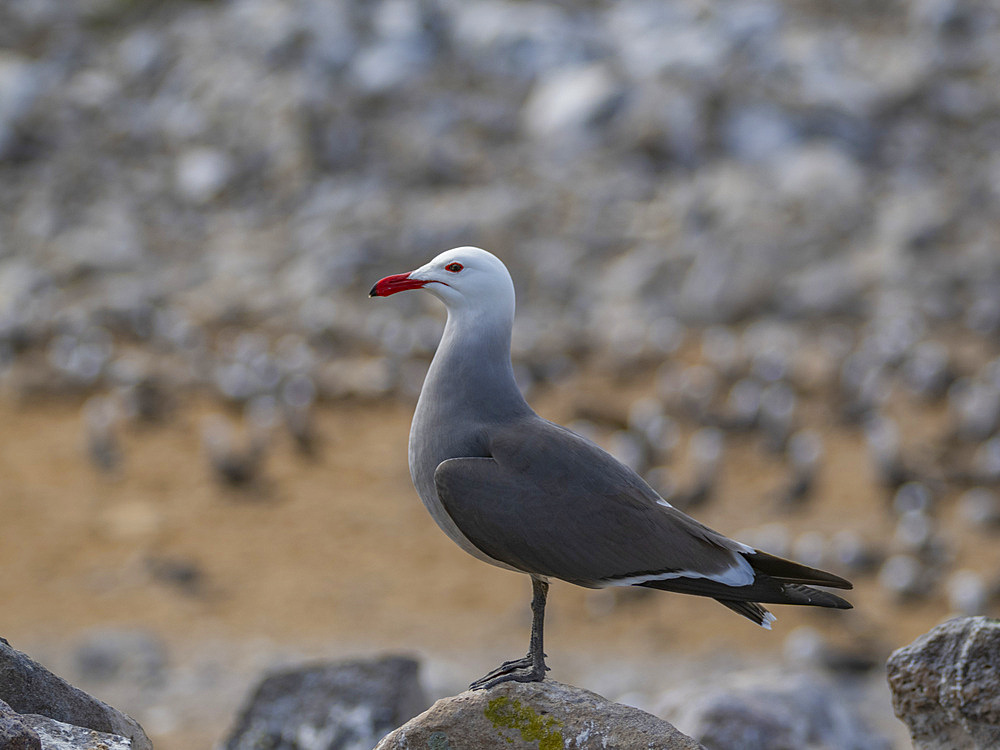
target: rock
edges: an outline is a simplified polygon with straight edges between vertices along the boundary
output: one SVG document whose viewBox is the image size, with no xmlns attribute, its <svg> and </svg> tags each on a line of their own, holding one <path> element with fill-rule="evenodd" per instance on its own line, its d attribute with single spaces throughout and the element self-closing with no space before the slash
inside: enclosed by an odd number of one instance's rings
<svg viewBox="0 0 1000 750">
<path fill-rule="evenodd" d="M 45 750 L 132 750 L 133 742 L 127 738 L 61 722 L 44 716 L 30 714 L 21 717 L 24 721 L 37 735 L 41 741 L 41 746 Z"/>
<path fill-rule="evenodd" d="M 1000 621 L 978 616 L 952 619 L 936 627 L 909 645 L 895 651 L 887 662 L 888 680 L 892 695 L 894 712 L 909 728 L 915 750 L 983 750 L 1000 746 L 1000 681 L 996 667 L 1000 660 Z"/>
<path fill-rule="evenodd" d="M 990 597 L 989 588 L 982 575 L 971 569 L 961 569 L 950 575 L 943 585 L 951 611 L 957 614 L 973 616 L 982 614 L 987 611 Z"/>
<path fill-rule="evenodd" d="M 610 70 L 602 64 L 592 64 L 586 66 L 555 70 L 539 81 L 524 106 L 523 115 L 525 125 L 530 134 L 543 137 L 558 135 L 564 136 L 566 132 L 579 131 L 610 112 L 622 95 L 622 90 Z"/>
<path fill-rule="evenodd" d="M 385 734 L 422 710 L 427 704 L 418 679 L 418 662 L 406 657 L 389 656 L 377 659 L 322 664 L 275 673 L 264 679 L 240 713 L 235 726 L 222 746 L 226 750 L 250 750 L 263 747 L 278 750 L 368 750 Z"/>
<path fill-rule="evenodd" d="M 33 65 L 28 59 L 12 53 L 5 51 L 0 56 L 0 159 L 6 156 L 16 137 L 16 129 L 22 119 L 27 113 L 40 92 L 41 86 L 41 77 L 38 71 L 39 66 Z"/>
<path fill-rule="evenodd" d="M 25 720 L 25 718 L 13 711 L 7 703 L 0 699 L 0 750 L 42 750 L 39 736 Z"/>
<path fill-rule="evenodd" d="M 388 735 L 376 746 L 375 750 L 439 750 L 464 748 L 523 750 L 587 750 L 601 748 L 655 748 L 659 750 L 698 750 L 701 746 L 666 722 L 638 709 L 615 703 L 586 690 L 547 680 L 540 683 L 504 683 L 489 691 L 469 691 L 438 701 L 431 708 Z"/>
<path fill-rule="evenodd" d="M 929 592 L 929 585 L 928 574 L 924 567 L 914 555 L 900 553 L 888 557 L 880 568 L 878 575 L 878 581 L 881 586 L 896 597 L 900 601 L 906 601 L 926 596 Z"/>
<path fill-rule="evenodd" d="M 882 552 L 878 545 L 864 539 L 858 532 L 847 529 L 842 529 L 834 534 L 832 540 L 832 551 L 833 557 L 842 568 L 855 574 L 869 575 L 877 570 L 882 560 Z"/>
<path fill-rule="evenodd" d="M 989 436 L 995 429 L 1000 419 L 1000 392 L 993 384 L 977 382 L 968 378 L 961 378 L 947 390 L 949 409 L 953 414 L 960 436 L 969 440 L 981 440 Z"/>
<path fill-rule="evenodd" d="M 471 66 L 497 70 L 520 76 L 529 76 L 569 62 L 566 46 L 567 11 L 552 5 L 528 4 L 503 0 L 492 0 L 485 2 L 455 4 L 451 11 L 452 36 L 463 62 Z"/>
<path fill-rule="evenodd" d="M 922 482 L 912 481 L 900 486 L 893 499 L 893 507 L 896 512 L 901 515 L 911 512 L 927 513 L 931 510 L 933 499 L 929 487 Z"/>
<path fill-rule="evenodd" d="M 813 674 L 770 674 L 745 673 L 728 675 L 724 686 L 708 685 L 700 689 L 687 688 L 664 696 L 663 703 L 657 713 L 669 717 L 707 747 L 718 750 L 888 750 L 892 743 L 867 726 L 865 720 L 833 683 Z"/>
<path fill-rule="evenodd" d="M 152 750 L 152 744 L 139 724 L 130 717 L 85 693 L 49 671 L 26 655 L 12 648 L 6 640 L 0 638 L 0 700 L 6 701 L 15 712 L 22 714 L 39 714 L 61 722 L 100 732 L 118 735 L 130 739 L 133 750 Z"/>
<path fill-rule="evenodd" d="M 979 445 L 972 457 L 973 468 L 975 476 L 987 482 L 994 482 L 1000 480 L 1000 437 L 994 436 Z"/>
<path fill-rule="evenodd" d="M 774 107 L 753 106 L 740 108 L 730 114 L 723 127 L 723 138 L 726 149 L 739 161 L 762 162 L 770 160 L 796 143 L 797 135 L 794 131 L 787 115 Z"/>
<path fill-rule="evenodd" d="M 717 16 L 706 6 L 701 13 L 690 7 L 635 0 L 615 4 L 608 9 L 603 20 L 610 32 L 623 62 L 630 74 L 638 78 L 648 78 L 665 74 L 713 80 L 722 76 L 724 65 L 734 43 L 742 40 L 729 36 L 726 26 L 736 26 Z M 725 17 L 735 19 L 742 14 L 734 8 L 727 8 Z"/>
<path fill-rule="evenodd" d="M 176 163 L 175 180 L 176 191 L 180 197 L 194 204 L 207 204 L 217 196 L 226 186 L 233 172 L 232 162 L 226 154 L 218 150 L 207 148 L 195 148 L 181 154 Z"/>
<path fill-rule="evenodd" d="M 137 688 L 163 685 L 168 662 L 167 645 L 154 633 L 136 628 L 103 627 L 91 630 L 84 635 L 74 653 L 75 666 L 81 682 L 105 683 L 117 680 Z M 143 529 L 157 526 L 158 518 L 148 521 L 149 510 L 139 506 L 142 516 L 136 522 Z"/>
<path fill-rule="evenodd" d="M 995 492 L 985 487 L 974 487 L 961 494 L 958 504 L 959 515 L 964 523 L 970 527 L 982 529 L 990 529 L 1000 526 L 1000 499 Z"/>
<path fill-rule="evenodd" d="M 914 347 L 902 369 L 904 381 L 913 392 L 928 398 L 934 398 L 945 393 L 952 377 L 950 370 L 950 357 L 947 347 L 936 341 L 923 341 Z"/>
<path fill-rule="evenodd" d="M 812 219 L 820 227 L 844 227 L 862 207 L 865 194 L 865 177 L 858 163 L 841 150 L 828 145 L 811 145 L 783 153 L 770 163 L 778 193 L 783 202 L 800 210 L 815 212 Z"/>
<path fill-rule="evenodd" d="M 359 52 L 351 67 L 351 80 L 359 90 L 368 94 L 383 94 L 388 93 L 413 80 L 414 74 L 426 65 L 428 56 L 419 45 L 403 42 L 390 41 L 376 44 Z"/>
</svg>

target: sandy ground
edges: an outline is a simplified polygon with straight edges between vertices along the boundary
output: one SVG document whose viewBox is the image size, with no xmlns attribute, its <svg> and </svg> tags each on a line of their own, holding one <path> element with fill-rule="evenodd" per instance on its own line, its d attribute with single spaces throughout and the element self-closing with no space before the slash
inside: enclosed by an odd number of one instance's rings
<svg viewBox="0 0 1000 750">
<path fill-rule="evenodd" d="M 171 668 L 188 676 L 141 698 L 126 685 L 86 686 L 139 715 L 161 750 L 207 747 L 221 738 L 240 699 L 262 668 L 300 658 L 402 651 L 424 656 L 432 692 L 454 691 L 501 660 L 522 654 L 527 643 L 529 585 L 524 577 L 487 566 L 461 552 L 433 525 L 410 485 L 405 459 L 411 405 L 343 403 L 325 406 L 319 414 L 320 456 L 304 459 L 284 436 L 276 440 L 266 463 L 267 489 L 254 492 L 226 489 L 214 480 L 200 448 L 201 421 L 209 413 L 223 413 L 216 404 L 191 400 L 180 404 L 164 424 L 122 430 L 123 466 L 113 475 L 101 474 L 86 460 L 79 402 L 0 402 L 0 567 L 0 635 L 73 677 L 72 647 L 97 627 L 140 629 L 160 636 L 167 646 Z M 872 580 L 858 580 L 850 613 L 776 607 L 776 630 L 767 633 L 706 599 L 629 591 L 617 596 L 556 583 L 550 595 L 547 646 L 554 677 L 600 690 L 659 683 L 670 663 L 757 659 L 780 653 L 790 635 L 812 627 L 837 647 L 870 649 L 880 656 L 931 628 L 948 613 L 941 598 L 903 607 L 890 602 Z M 809 420 L 825 434 L 827 455 L 816 499 L 805 511 L 778 511 L 770 497 L 785 478 L 781 466 L 751 437 L 729 440 L 720 498 L 697 511 L 699 519 L 729 534 L 780 518 L 794 531 L 854 529 L 873 541 L 888 539 L 893 529 L 881 495 L 875 492 L 859 434 L 839 428 L 816 406 Z M 602 408 L 615 411 L 652 386 L 647 377 L 626 384 L 595 376 L 534 398 L 540 414 L 568 422 L 599 392 Z M 996 569 L 997 546 L 974 538 L 957 546 L 979 569 Z M 197 570 L 193 581 L 162 574 L 170 566 Z M 628 667 L 621 677 L 593 678 L 618 661 Z"/>
</svg>

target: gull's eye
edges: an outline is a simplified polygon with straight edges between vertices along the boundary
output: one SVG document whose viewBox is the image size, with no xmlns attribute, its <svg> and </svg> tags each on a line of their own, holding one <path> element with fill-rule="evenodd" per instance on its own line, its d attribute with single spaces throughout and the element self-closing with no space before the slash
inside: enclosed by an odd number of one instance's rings
<svg viewBox="0 0 1000 750">
<path fill-rule="evenodd" d="M 463 265 L 457 262 L 453 262 L 445 266 L 445 270 L 453 273 L 457 273 L 463 270 Z"/>
</svg>

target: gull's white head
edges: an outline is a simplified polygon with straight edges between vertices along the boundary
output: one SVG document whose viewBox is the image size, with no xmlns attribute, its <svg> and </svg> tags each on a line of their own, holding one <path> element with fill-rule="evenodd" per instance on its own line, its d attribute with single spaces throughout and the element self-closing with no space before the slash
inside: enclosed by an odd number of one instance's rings
<svg viewBox="0 0 1000 750">
<path fill-rule="evenodd" d="M 370 296 L 389 296 L 397 292 L 413 289 L 425 289 L 441 299 L 451 311 L 467 310 L 495 314 L 507 314 L 512 320 L 515 300 L 513 282 L 505 266 L 496 256 L 479 248 L 467 246 L 445 251 L 423 266 L 409 273 L 388 276 L 378 281 L 371 289 Z"/>
</svg>

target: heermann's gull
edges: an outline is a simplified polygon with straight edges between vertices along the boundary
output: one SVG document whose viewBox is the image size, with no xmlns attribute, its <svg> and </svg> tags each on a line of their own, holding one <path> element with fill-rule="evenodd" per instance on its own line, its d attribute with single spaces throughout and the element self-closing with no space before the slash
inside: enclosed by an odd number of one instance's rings
<svg viewBox="0 0 1000 750">
<path fill-rule="evenodd" d="M 776 557 L 718 534 L 671 506 L 634 472 L 592 442 L 535 414 L 517 388 L 509 356 L 516 297 L 511 277 L 501 261 L 481 248 L 461 247 L 444 252 L 414 272 L 386 277 L 374 284 L 369 296 L 388 296 L 404 290 L 425 288 L 445 303 L 448 314 L 443 336 L 429 369 L 415 411 L 409 439 L 409 468 L 418 494 L 438 525 L 464 550 L 483 561 L 530 575 L 533 587 L 531 640 L 527 657 L 505 663 L 470 686 L 478 690 L 506 681 L 539 681 L 544 678 L 543 621 L 549 577 L 592 588 L 633 585 L 710 597 L 767 629 L 775 618 L 760 603 L 794 604 L 849 609 L 849 602 L 807 584 L 850 590 L 852 584 L 837 576 Z"/>
</svg>

